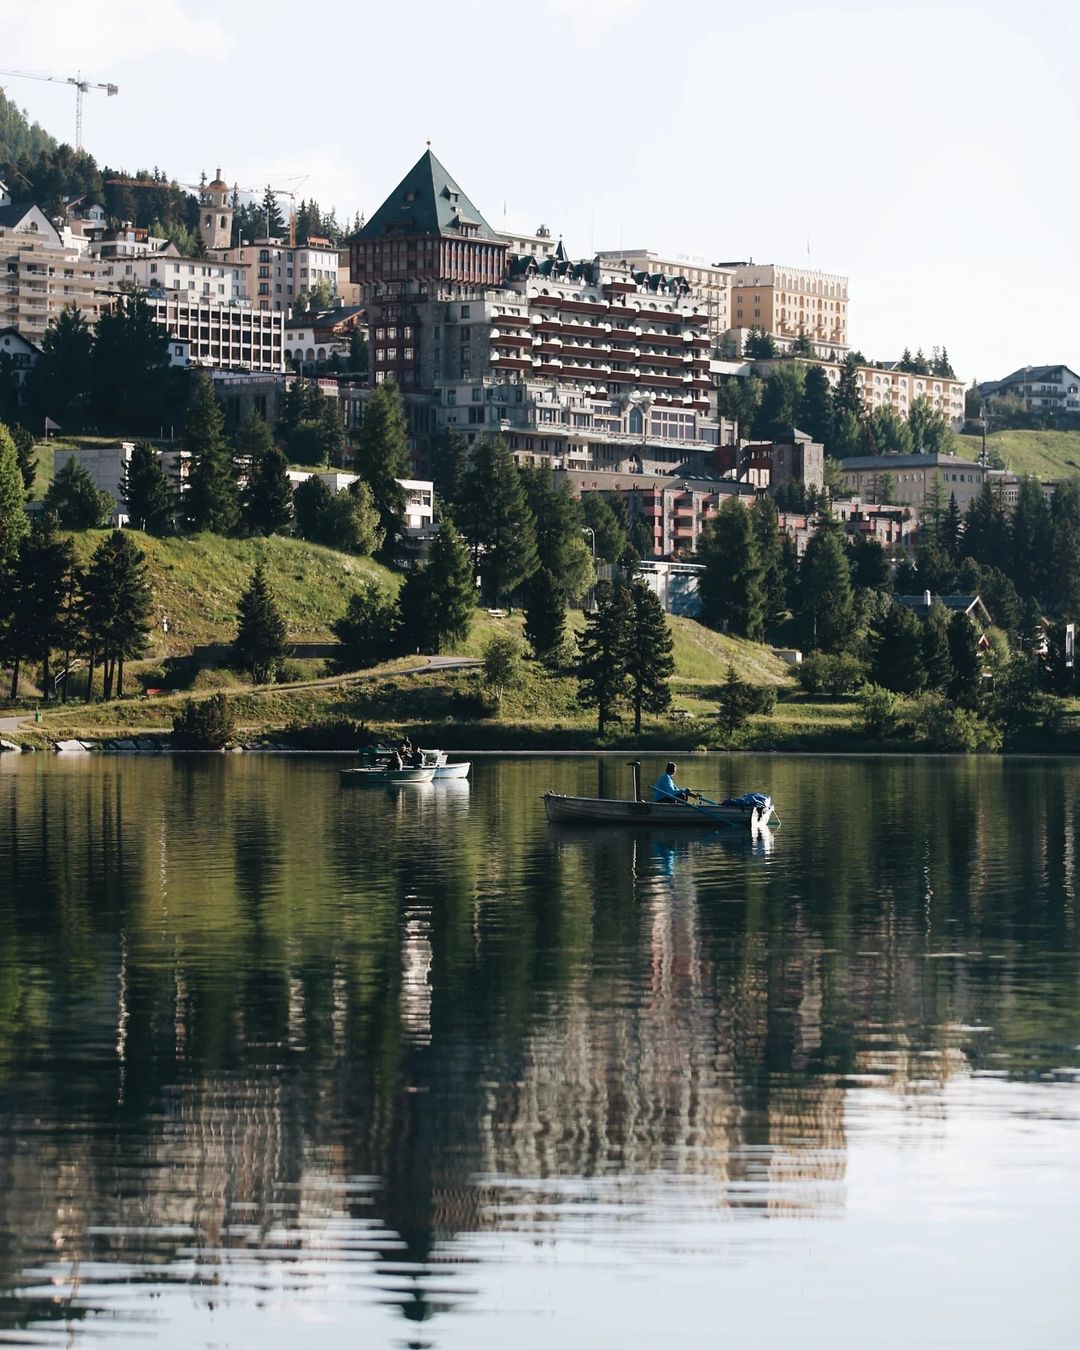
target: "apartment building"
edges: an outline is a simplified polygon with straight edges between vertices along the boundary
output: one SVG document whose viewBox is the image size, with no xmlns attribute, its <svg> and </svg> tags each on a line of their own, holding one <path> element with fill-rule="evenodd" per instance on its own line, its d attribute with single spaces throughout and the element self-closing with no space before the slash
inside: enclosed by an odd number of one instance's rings
<svg viewBox="0 0 1080 1350">
<path fill-rule="evenodd" d="M 1012 397 L 1020 400 L 1028 411 L 1039 415 L 1066 414 L 1080 417 L 1080 376 L 1065 365 L 1026 366 L 997 381 L 987 382 L 979 385 L 979 394 L 985 400 L 1003 397 Z"/>
<path fill-rule="evenodd" d="M 625 261 L 632 269 L 666 276 L 684 282 L 689 288 L 689 293 L 699 304 L 708 317 L 708 334 L 714 347 L 731 326 L 731 284 L 735 269 L 731 265 L 709 264 L 704 258 L 681 254 L 665 257 L 647 249 L 634 248 L 625 250 L 600 251 L 596 256 L 603 262 Z"/>
<path fill-rule="evenodd" d="M 100 261 L 83 255 L 78 247 L 66 244 L 57 230 L 38 206 L 31 203 L 13 204 L 0 184 L 0 328 L 14 328 L 29 341 L 39 346 L 51 319 L 67 307 L 77 306 L 91 326 L 96 320 L 105 301 Z"/>
<path fill-rule="evenodd" d="M 842 360 L 848 350 L 848 278 L 835 274 L 777 264 L 756 265 L 751 262 L 718 264 L 731 270 L 730 328 L 741 349 L 750 328 L 762 328 L 773 336 L 779 350 L 787 350 L 802 334 L 809 338 L 818 357 L 824 360 Z"/>
<path fill-rule="evenodd" d="M 221 304 L 250 304 L 247 298 L 248 282 L 246 265 L 226 264 L 211 260 L 183 258 L 172 244 L 159 251 L 119 255 L 107 260 L 103 257 L 102 275 L 109 289 L 115 291 L 121 287 L 134 285 L 152 294 L 165 292 L 176 293 L 189 300 L 202 298 Z"/>
<path fill-rule="evenodd" d="M 113 443 L 87 446 L 76 449 L 58 449 L 54 452 L 55 472 L 59 473 L 74 457 L 87 472 L 97 489 L 111 497 L 114 505 L 113 523 L 122 524 L 127 520 L 123 491 L 124 473 L 135 448 L 135 443 L 130 441 L 118 441 Z M 179 494 L 186 488 L 191 460 L 190 452 L 178 450 L 161 451 L 160 461 L 162 469 L 174 493 Z"/>
<path fill-rule="evenodd" d="M 277 238 L 263 238 L 239 247 L 213 250 L 212 257 L 218 263 L 243 268 L 245 277 L 246 297 L 256 309 L 272 312 L 291 311 L 299 295 L 308 293 L 316 284 L 325 282 L 333 300 L 338 296 L 339 251 L 329 240 L 312 238 L 301 244 L 290 245 Z"/>
<path fill-rule="evenodd" d="M 894 362 L 875 366 L 855 366 L 856 379 L 867 413 L 879 407 L 889 407 L 903 420 L 907 420 L 912 404 L 917 400 L 924 400 L 932 408 L 945 416 L 954 430 L 961 430 L 965 420 L 965 385 L 957 379 L 939 376 L 913 374 L 899 370 Z M 734 373 L 741 377 L 754 374 L 767 378 L 776 364 L 772 361 L 751 361 L 736 367 L 723 363 L 713 363 L 714 374 L 718 376 Z M 837 362 L 819 361 L 832 387 L 839 383 L 842 366 Z"/>
<path fill-rule="evenodd" d="M 887 497 L 896 505 L 922 507 L 929 499 L 935 480 L 940 479 L 946 501 L 953 494 L 962 513 L 980 493 L 988 475 L 985 467 L 953 455 L 937 454 L 862 456 L 838 461 L 845 489 L 872 504 L 883 504 Z"/>
<path fill-rule="evenodd" d="M 191 364 L 230 370 L 242 370 L 254 372 L 280 372 L 284 370 L 284 314 L 263 312 L 246 305 L 223 303 L 213 296 L 193 296 L 177 291 L 149 293 L 147 299 L 155 320 L 164 327 L 178 343 L 189 343 L 189 359 Z"/>
</svg>

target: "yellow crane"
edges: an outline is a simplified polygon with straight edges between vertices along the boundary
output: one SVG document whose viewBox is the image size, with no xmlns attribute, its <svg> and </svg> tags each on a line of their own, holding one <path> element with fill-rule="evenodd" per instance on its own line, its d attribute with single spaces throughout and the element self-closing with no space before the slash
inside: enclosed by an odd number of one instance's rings
<svg viewBox="0 0 1080 1350">
<path fill-rule="evenodd" d="M 118 86 L 114 83 L 93 82 L 83 77 L 80 71 L 75 77 L 62 77 L 43 73 L 12 70 L 0 70 L 0 76 L 5 76 L 51 82 L 63 83 L 74 86 L 76 93 L 76 128 L 75 147 L 78 152 L 83 149 L 83 95 L 90 90 L 104 90 L 110 98 L 118 94 Z"/>
</svg>

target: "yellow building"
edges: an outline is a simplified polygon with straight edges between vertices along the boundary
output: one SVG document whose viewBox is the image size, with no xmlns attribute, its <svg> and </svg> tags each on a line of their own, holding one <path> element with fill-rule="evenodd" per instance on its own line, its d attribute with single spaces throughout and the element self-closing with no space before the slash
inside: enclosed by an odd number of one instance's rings
<svg viewBox="0 0 1080 1350">
<path fill-rule="evenodd" d="M 848 350 L 848 277 L 813 270 L 776 264 L 733 263 L 724 265 L 731 270 L 730 327 L 741 345 L 750 329 L 762 328 L 772 335 L 780 350 L 787 350 L 801 334 L 807 335 L 821 359 L 842 359 Z"/>
</svg>

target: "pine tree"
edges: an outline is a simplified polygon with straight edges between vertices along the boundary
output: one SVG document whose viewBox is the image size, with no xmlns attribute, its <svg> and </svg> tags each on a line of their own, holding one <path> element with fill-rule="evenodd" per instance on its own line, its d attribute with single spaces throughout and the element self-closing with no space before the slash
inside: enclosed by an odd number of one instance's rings
<svg viewBox="0 0 1080 1350">
<path fill-rule="evenodd" d="M 286 626 L 278 608 L 263 565 L 260 561 L 254 571 L 251 582 L 239 601 L 239 624 L 232 648 L 234 662 L 241 668 L 249 671 L 255 684 L 265 684 L 286 653 Z"/>
<path fill-rule="evenodd" d="M 136 659 L 144 654 L 150 625 L 152 597 L 145 557 L 130 533 L 116 530 L 103 540 L 92 557 L 83 588 L 83 618 L 92 661 L 100 654 L 104 671 L 104 699 L 110 700 L 115 677 L 117 697 L 123 697 L 123 668 L 125 659 Z M 87 692 L 92 685 L 92 667 Z"/>
<path fill-rule="evenodd" d="M 1007 557 L 1010 544 L 1008 519 L 1000 494 L 996 493 L 989 482 L 984 483 L 979 495 L 972 500 L 966 513 L 962 542 L 962 554 L 987 567 L 1000 566 Z"/>
<path fill-rule="evenodd" d="M 1047 594 L 1047 582 L 1050 564 L 1049 549 L 1051 540 L 1050 513 L 1039 479 L 1027 474 L 1020 481 L 1017 503 L 1011 516 L 1011 562 L 1010 575 L 1021 597 L 1043 597 Z"/>
<path fill-rule="evenodd" d="M 74 545 L 70 539 L 59 534 L 57 517 L 46 509 L 34 520 L 30 533 L 22 540 L 17 569 L 17 637 L 18 656 L 40 662 L 42 670 L 42 688 L 45 700 L 49 700 L 52 684 L 50 667 L 51 653 L 65 639 L 64 623 L 67 582 L 75 567 Z M 12 698 L 17 697 L 18 665 L 17 659 L 13 669 Z"/>
<path fill-rule="evenodd" d="M 766 628 L 784 617 L 787 610 L 787 593 L 777 507 L 774 500 L 767 496 L 761 496 L 755 502 L 750 512 L 762 573 L 762 581 L 765 605 L 764 624 Z"/>
<path fill-rule="evenodd" d="M 467 477 L 459 524 L 472 553 L 474 569 L 479 572 L 490 604 L 497 606 L 531 575 L 538 563 L 534 518 L 527 502 L 520 473 L 505 442 L 500 437 L 477 442 Z"/>
<path fill-rule="evenodd" d="M 578 640 L 579 657 L 577 671 L 579 681 L 578 698 L 584 706 L 596 706 L 598 715 L 598 734 L 603 736 L 609 721 L 616 717 L 618 705 L 627 695 L 629 683 L 627 669 L 627 648 L 629 637 L 631 601 L 626 587 L 613 588 L 607 581 L 597 585 L 597 608 L 587 619 L 585 628 Z"/>
<path fill-rule="evenodd" d="M 813 364 L 806 371 L 796 419 L 798 426 L 812 437 L 814 441 L 830 447 L 833 439 L 834 415 L 832 392 L 825 370 L 821 365 Z"/>
<path fill-rule="evenodd" d="M 27 498 L 31 495 L 36 476 L 38 461 L 34 455 L 35 441 L 33 434 L 24 426 L 16 425 L 11 432 L 16 448 L 17 459 Z"/>
<path fill-rule="evenodd" d="M 848 359 L 841 365 L 838 381 L 833 391 L 833 404 L 834 412 L 837 417 L 845 413 L 850 413 L 858 423 L 862 421 L 865 407 L 861 389 L 858 382 L 856 362 Z"/>
<path fill-rule="evenodd" d="M 593 584 L 595 575 L 591 559 L 592 545 L 586 543 L 584 531 L 584 514 L 580 500 L 574 497 L 567 483 L 556 486 L 550 468 L 540 467 L 519 471 L 527 503 L 533 515 L 537 557 L 558 578 L 566 596 L 573 601 L 579 599 Z"/>
<path fill-rule="evenodd" d="M 950 665 L 952 673 L 947 692 L 949 697 L 957 706 L 974 709 L 978 706 L 981 690 L 981 668 L 978 633 L 974 624 L 967 614 L 959 610 L 950 617 L 948 631 Z"/>
<path fill-rule="evenodd" d="M 944 692 L 948 689 L 953 677 L 949 638 L 949 614 L 940 602 L 935 601 L 922 628 L 921 639 L 921 654 L 928 687 L 933 690 Z"/>
<path fill-rule="evenodd" d="M 375 386 L 366 405 L 357 440 L 354 461 L 356 472 L 370 487 L 384 536 L 384 548 L 389 554 L 395 550 L 403 525 L 405 497 L 399 480 L 408 477 L 410 461 L 403 404 L 396 385 L 388 381 Z"/>
<path fill-rule="evenodd" d="M 429 556 L 426 613 L 427 634 L 436 652 L 461 645 L 468 637 L 475 607 L 475 588 L 469 553 L 451 521 L 444 521 L 431 547 Z"/>
<path fill-rule="evenodd" d="M 72 456 L 55 477 L 44 498 L 45 509 L 55 514 L 61 527 L 78 531 L 100 528 L 105 518 L 113 509 L 113 500 L 109 495 L 98 490 L 89 474 L 76 455 Z"/>
<path fill-rule="evenodd" d="M 327 529 L 327 522 L 333 497 L 326 483 L 313 475 L 299 484 L 294 492 L 293 501 L 297 533 L 303 538 L 315 542 L 323 542 Z"/>
<path fill-rule="evenodd" d="M 1052 561 L 1051 588 L 1055 610 L 1066 621 L 1076 622 L 1080 617 L 1080 529 L 1069 516 L 1062 516 L 1055 523 Z"/>
<path fill-rule="evenodd" d="M 873 682 L 896 693 L 907 694 L 916 693 L 926 685 L 926 671 L 923 662 L 922 627 L 920 620 L 910 609 L 894 602 L 888 608 L 877 624 L 873 668 Z"/>
<path fill-rule="evenodd" d="M 659 713 L 671 705 L 670 681 L 675 668 L 673 653 L 674 643 L 663 609 L 657 596 L 644 583 L 638 582 L 629 587 L 629 605 L 626 662 L 629 696 L 634 712 L 634 733 L 640 735 L 642 710 Z"/>
<path fill-rule="evenodd" d="M 261 214 L 259 224 L 260 229 L 265 229 L 267 238 L 274 238 L 282 236 L 284 229 L 284 220 L 277 201 L 277 196 L 268 184 L 265 189 L 261 205 Z"/>
<path fill-rule="evenodd" d="M 289 533 L 294 519 L 293 490 L 288 474 L 288 464 L 284 454 L 272 443 L 254 461 L 243 497 L 244 516 L 249 529 L 254 533 L 265 535 Z"/>
<path fill-rule="evenodd" d="M 963 518 L 958 505 L 955 492 L 950 493 L 949 505 L 941 527 L 940 536 L 941 546 L 953 562 L 958 562 L 961 556 L 961 538 L 963 531 Z"/>
<path fill-rule="evenodd" d="M 220 534 L 230 534 L 235 530 L 240 518 L 239 495 L 232 462 L 224 437 L 224 414 L 215 396 L 209 379 L 201 376 L 196 382 L 181 439 L 182 448 L 193 455 L 187 490 L 182 499 L 188 529 L 198 532 L 206 530 Z"/>
<path fill-rule="evenodd" d="M 93 353 L 94 341 L 84 317 L 76 306 L 63 310 L 51 320 L 43 338 L 41 354 L 28 379 L 27 390 L 28 401 L 38 420 L 37 426 L 40 431 L 47 416 L 68 432 L 81 430 L 86 423 L 91 390 L 93 386 Z"/>
<path fill-rule="evenodd" d="M 249 477 L 258 459 L 274 447 L 274 440 L 266 420 L 253 408 L 240 422 L 233 438 L 232 458 L 235 471 L 239 477 Z"/>
<path fill-rule="evenodd" d="M 746 682 L 739 677 L 733 663 L 729 663 L 726 673 L 726 679 L 718 694 L 718 725 L 728 741 L 747 723 L 750 711 L 750 689 Z"/>
<path fill-rule="evenodd" d="M 564 642 L 566 615 L 564 595 L 557 579 L 547 567 L 540 566 L 526 584 L 524 635 L 538 661 L 549 664 L 558 658 Z"/>
<path fill-rule="evenodd" d="M 621 498 L 617 497 L 618 509 L 602 492 L 585 492 L 581 499 L 584 521 L 593 534 L 597 559 L 606 563 L 618 563 L 625 555 L 628 544 L 628 529 L 625 506 Z"/>
<path fill-rule="evenodd" d="M 16 446 L 6 426 L 0 424 L 0 572 L 13 563 L 17 555 L 20 542 L 29 532 L 29 522 L 24 506 L 24 494 L 22 477 L 19 469 Z"/>
<path fill-rule="evenodd" d="M 705 567 L 699 582 L 705 622 L 715 629 L 760 641 L 764 633 L 766 597 L 765 580 L 751 514 L 734 495 L 724 501 L 716 516 L 702 531 L 699 547 L 699 560 Z"/>
<path fill-rule="evenodd" d="M 808 544 L 800 566 L 797 610 L 804 646 L 809 649 L 836 652 L 845 649 L 853 634 L 856 620 L 851 583 L 850 566 L 837 527 L 824 523 Z"/>
<path fill-rule="evenodd" d="M 130 459 L 126 465 L 121 489 L 131 527 L 158 536 L 166 534 L 170 528 L 175 507 L 174 495 L 162 467 L 160 454 L 148 443 L 142 442 L 135 445 Z"/>
<path fill-rule="evenodd" d="M 144 296 L 137 293 L 125 293 L 99 317 L 96 329 L 91 364 L 90 408 L 95 426 L 124 433 L 154 434 L 161 424 L 169 365 L 169 341 L 167 332 L 156 320 Z"/>
<path fill-rule="evenodd" d="M 376 581 L 361 583 L 360 589 L 351 596 L 345 615 L 330 626 L 342 645 L 344 659 L 340 664 L 350 669 L 375 664 L 392 654 L 396 625 L 396 607 Z"/>
</svg>

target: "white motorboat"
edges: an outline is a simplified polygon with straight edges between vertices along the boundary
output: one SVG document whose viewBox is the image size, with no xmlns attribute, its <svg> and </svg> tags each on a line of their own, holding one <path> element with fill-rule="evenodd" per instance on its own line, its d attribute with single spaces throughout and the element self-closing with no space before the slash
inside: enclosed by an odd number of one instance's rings
<svg viewBox="0 0 1080 1350">
<path fill-rule="evenodd" d="M 347 769 L 340 770 L 341 787 L 350 787 L 370 785 L 403 785 L 432 783 L 437 772 L 434 766 L 416 768 L 412 767 L 396 768 L 378 766 Z"/>
<path fill-rule="evenodd" d="M 444 762 L 435 766 L 435 781 L 468 779 L 471 769 L 471 762 L 446 762 L 444 757 Z"/>
</svg>

